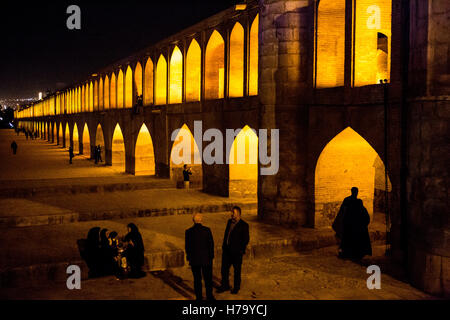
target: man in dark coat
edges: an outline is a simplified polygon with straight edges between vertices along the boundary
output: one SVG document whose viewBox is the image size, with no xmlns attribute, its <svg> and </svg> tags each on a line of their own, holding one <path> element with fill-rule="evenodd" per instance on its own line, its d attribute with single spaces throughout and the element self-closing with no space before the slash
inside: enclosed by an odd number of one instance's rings
<svg viewBox="0 0 450 320">
<path fill-rule="evenodd" d="M 366 255 L 372 255 L 372 251 L 368 229 L 368 226 L 370 222 L 370 217 L 366 209 L 363 205 L 362 200 L 357 198 L 358 192 L 358 188 L 354 187 L 351 190 L 352 195 L 344 199 L 338 214 L 332 226 L 336 233 L 336 237 L 340 240 L 340 257 L 360 260 Z"/>
<path fill-rule="evenodd" d="M 229 271 L 232 264 L 234 271 L 234 286 L 231 292 L 232 294 L 236 294 L 239 292 L 241 283 L 241 273 L 242 259 L 249 241 L 249 225 L 241 219 L 241 208 L 236 206 L 232 210 L 231 220 L 229 218 L 225 231 L 222 249 L 222 264 L 221 273 L 222 277 L 221 286 L 217 291 L 219 293 L 230 290 L 229 281 Z"/>
<path fill-rule="evenodd" d="M 185 235 L 185 248 L 187 260 L 188 260 L 191 267 L 194 279 L 194 288 L 197 300 L 202 300 L 202 273 L 205 285 L 207 300 L 215 300 L 212 291 L 212 267 L 214 256 L 214 243 L 212 234 L 210 228 L 206 227 L 201 224 L 202 220 L 201 214 L 194 214 L 193 218 L 194 226 L 186 230 Z"/>
<path fill-rule="evenodd" d="M 11 144 L 11 148 L 13 152 L 14 156 L 16 154 L 18 146 L 16 142 L 14 140 Z"/>
</svg>

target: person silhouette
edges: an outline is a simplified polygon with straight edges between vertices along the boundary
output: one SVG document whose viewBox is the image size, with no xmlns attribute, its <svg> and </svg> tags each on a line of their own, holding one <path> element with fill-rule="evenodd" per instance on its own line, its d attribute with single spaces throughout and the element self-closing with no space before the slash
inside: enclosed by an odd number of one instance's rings
<svg viewBox="0 0 450 320">
<path fill-rule="evenodd" d="M 372 255 L 372 251 L 368 227 L 370 221 L 370 217 L 367 211 L 363 204 L 362 200 L 357 198 L 358 193 L 359 191 L 357 187 L 351 187 L 351 196 L 345 198 L 335 219 L 332 226 L 333 229 L 336 233 L 336 237 L 340 240 L 339 257 L 360 260 L 366 255 Z"/>
<path fill-rule="evenodd" d="M 17 149 L 18 147 L 16 142 L 14 140 L 11 144 L 11 148 L 13 152 L 14 155 L 16 155 Z"/>
</svg>

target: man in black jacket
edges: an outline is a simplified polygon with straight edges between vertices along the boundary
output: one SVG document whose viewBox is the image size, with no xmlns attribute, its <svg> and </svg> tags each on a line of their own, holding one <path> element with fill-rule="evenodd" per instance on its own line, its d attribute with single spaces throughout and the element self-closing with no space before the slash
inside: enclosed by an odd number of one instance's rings
<svg viewBox="0 0 450 320">
<path fill-rule="evenodd" d="M 194 288 L 197 300 L 202 300 L 202 273 L 205 285 L 207 300 L 215 300 L 212 291 L 212 264 L 214 257 L 214 243 L 212 234 L 210 229 L 201 224 L 202 220 L 201 214 L 194 214 L 193 218 L 194 226 L 186 230 L 185 235 L 185 248 L 187 260 L 188 260 L 192 270 L 194 279 Z"/>
<path fill-rule="evenodd" d="M 230 290 L 229 281 L 229 271 L 232 264 L 234 271 L 234 286 L 231 292 L 232 294 L 236 294 L 240 291 L 241 277 L 241 273 L 242 259 L 249 241 L 249 225 L 241 219 L 241 211 L 240 207 L 235 206 L 232 211 L 231 219 L 228 220 L 227 226 L 225 231 L 222 249 L 223 250 L 222 257 L 222 269 L 221 267 L 222 280 L 221 287 L 216 291 L 219 293 Z"/>
</svg>

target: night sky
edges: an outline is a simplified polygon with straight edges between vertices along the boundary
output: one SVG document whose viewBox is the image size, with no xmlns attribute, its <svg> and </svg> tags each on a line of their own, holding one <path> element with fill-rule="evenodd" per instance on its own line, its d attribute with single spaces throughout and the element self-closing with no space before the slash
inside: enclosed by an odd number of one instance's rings
<svg viewBox="0 0 450 320">
<path fill-rule="evenodd" d="M 72 83 L 83 80 L 91 74 L 112 63 L 231 6 L 243 0 L 197 0 L 175 1 L 171 0 L 159 1 L 154 0 L 142 1 L 57 1 L 53 2 L 37 1 L 7 1 L 0 1 L 0 99 L 37 97 L 38 92 L 53 91 L 63 88 Z M 81 30 L 68 30 L 65 22 L 69 16 L 66 12 L 67 7 L 73 4 L 79 5 L 81 9 Z"/>
</svg>

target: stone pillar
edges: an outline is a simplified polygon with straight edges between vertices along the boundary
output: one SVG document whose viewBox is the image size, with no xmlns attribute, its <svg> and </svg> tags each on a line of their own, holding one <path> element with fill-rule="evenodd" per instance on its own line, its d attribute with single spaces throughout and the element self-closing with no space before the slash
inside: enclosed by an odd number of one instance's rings
<svg viewBox="0 0 450 320">
<path fill-rule="evenodd" d="M 429 293 L 450 297 L 450 230 L 448 201 L 449 189 L 449 178 L 448 163 L 450 156 L 450 150 L 448 145 L 450 113 L 449 81 L 450 77 L 450 62 L 449 57 L 450 39 L 448 31 L 448 22 L 450 14 L 450 3 L 445 0 L 412 0 L 410 7 L 411 18 L 409 84 L 410 99 L 408 117 L 408 169 L 407 186 L 408 208 L 408 258 L 409 274 L 412 284 Z"/>
<path fill-rule="evenodd" d="M 306 163 L 307 145 L 308 98 L 312 83 L 311 70 L 313 56 L 311 52 L 312 45 L 310 29 L 313 24 L 313 5 L 307 0 L 300 1 L 274 0 L 260 0 L 259 59 L 259 71 L 260 129 L 279 129 L 279 170 L 277 174 L 272 176 L 259 176 L 258 183 L 258 214 L 260 218 L 270 222 L 294 227 L 309 225 L 307 210 Z M 269 139 L 269 151 L 271 144 Z"/>
</svg>

